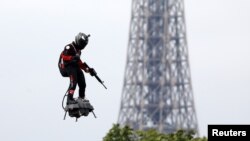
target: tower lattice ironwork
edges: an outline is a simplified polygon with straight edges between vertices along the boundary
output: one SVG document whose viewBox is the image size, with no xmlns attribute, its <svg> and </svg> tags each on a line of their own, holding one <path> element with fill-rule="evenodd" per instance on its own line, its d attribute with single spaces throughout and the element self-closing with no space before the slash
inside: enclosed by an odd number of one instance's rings
<svg viewBox="0 0 250 141">
<path fill-rule="evenodd" d="M 132 12 L 130 24 L 130 28 L 125 75 L 121 99 L 121 103 L 118 120 L 121 125 L 128 125 L 135 129 L 146 130 L 152 128 L 164 133 L 171 133 L 180 129 L 189 130 L 194 130 L 198 132 L 198 127 L 191 82 L 186 35 L 186 30 L 184 14 L 184 4 L 183 0 L 132 0 Z"/>
</svg>

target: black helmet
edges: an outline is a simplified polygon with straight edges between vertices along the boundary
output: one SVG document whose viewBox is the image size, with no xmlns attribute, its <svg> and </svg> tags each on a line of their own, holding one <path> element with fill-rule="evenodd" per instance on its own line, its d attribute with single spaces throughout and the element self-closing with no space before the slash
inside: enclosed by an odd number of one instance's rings
<svg viewBox="0 0 250 141">
<path fill-rule="evenodd" d="M 77 36 L 76 34 L 75 41 L 76 44 L 78 49 L 84 49 L 85 47 L 88 43 L 88 37 L 91 35 L 85 35 L 85 34 L 80 32 L 80 34 L 79 32 Z"/>
</svg>

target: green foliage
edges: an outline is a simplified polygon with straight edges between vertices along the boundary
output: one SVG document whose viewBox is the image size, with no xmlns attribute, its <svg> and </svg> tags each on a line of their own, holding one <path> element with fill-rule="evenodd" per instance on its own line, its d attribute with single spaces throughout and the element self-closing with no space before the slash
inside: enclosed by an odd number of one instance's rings
<svg viewBox="0 0 250 141">
<path fill-rule="evenodd" d="M 195 136 L 195 132 L 194 131 L 190 131 L 178 130 L 177 132 L 170 134 L 166 134 L 160 133 L 154 129 L 152 129 L 145 131 L 135 131 L 128 126 L 122 127 L 121 128 L 119 124 L 113 124 L 113 126 L 109 131 L 105 137 L 104 136 L 103 141 L 207 141 L 207 138 L 205 137 L 201 138 L 197 137 L 193 137 Z"/>
<path fill-rule="evenodd" d="M 112 128 L 109 130 L 108 134 L 104 137 L 103 141 L 133 141 L 130 137 L 131 135 L 132 137 L 133 131 L 130 127 L 126 126 L 122 128 L 121 128 L 119 124 L 114 124 Z"/>
<path fill-rule="evenodd" d="M 149 129 L 151 130 L 143 131 L 136 131 L 137 135 L 138 135 L 140 140 L 138 141 L 168 141 L 168 136 L 165 134 L 160 133 L 153 129 Z"/>
</svg>

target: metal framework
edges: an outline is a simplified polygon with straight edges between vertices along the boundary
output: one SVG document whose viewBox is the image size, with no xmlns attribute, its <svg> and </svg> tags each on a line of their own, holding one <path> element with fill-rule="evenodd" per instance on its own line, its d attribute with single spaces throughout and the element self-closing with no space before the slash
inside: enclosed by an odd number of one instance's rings
<svg viewBox="0 0 250 141">
<path fill-rule="evenodd" d="M 188 57 L 188 53 L 186 37 L 186 31 L 184 13 L 184 5 L 183 0 L 132 0 L 132 12 L 130 24 L 130 29 L 125 72 L 118 122 L 122 125 L 128 125 L 137 130 L 146 130 L 152 128 L 164 133 L 171 133 L 180 129 L 188 130 L 192 129 L 198 132 L 198 127 L 192 90 L 191 80 Z"/>
</svg>

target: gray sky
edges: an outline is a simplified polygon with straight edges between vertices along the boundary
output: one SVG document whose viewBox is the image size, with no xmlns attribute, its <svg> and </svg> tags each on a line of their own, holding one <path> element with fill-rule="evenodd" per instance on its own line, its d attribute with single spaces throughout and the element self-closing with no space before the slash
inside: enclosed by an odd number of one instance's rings
<svg viewBox="0 0 250 141">
<path fill-rule="evenodd" d="M 69 1 L 63 0 L 0 0 L 0 7 L 0 42 L 1 56 L 0 75 L 1 93 L 0 104 L 1 108 L 0 125 L 0 140 L 11 141 L 23 140 L 28 141 L 58 140 L 63 141 L 75 139 L 93 141 L 100 141 L 117 120 L 118 116 L 126 56 L 131 8 L 131 0 L 73 0 Z M 193 89 L 200 131 L 201 135 L 207 136 L 207 124 L 250 124 L 250 114 L 249 110 L 250 104 L 250 64 L 250 44 L 249 40 L 250 34 L 250 2 L 246 0 L 185 0 L 187 33 Z M 89 44 L 83 53 L 81 58 L 91 66 L 95 68 L 99 76 L 104 80 L 108 90 L 104 89 L 96 80 L 87 74 L 85 75 L 87 83 L 86 95 L 94 107 L 97 118 L 95 120 L 91 113 L 88 117 L 82 117 L 76 124 L 74 119 L 67 116 L 67 120 L 63 120 L 64 112 L 61 106 L 61 101 L 69 83 L 67 78 L 62 78 L 57 68 L 58 57 L 64 46 L 72 41 L 76 34 L 80 31 L 91 35 Z"/>
</svg>

